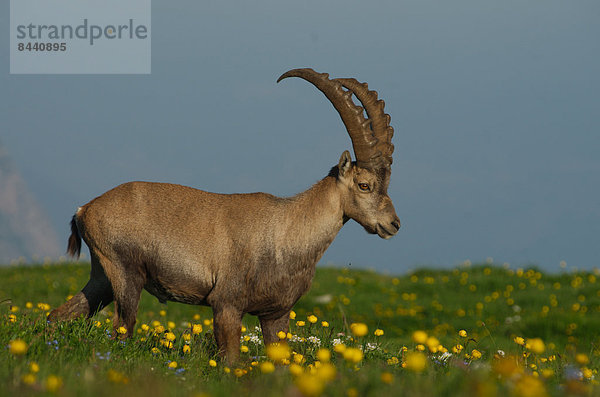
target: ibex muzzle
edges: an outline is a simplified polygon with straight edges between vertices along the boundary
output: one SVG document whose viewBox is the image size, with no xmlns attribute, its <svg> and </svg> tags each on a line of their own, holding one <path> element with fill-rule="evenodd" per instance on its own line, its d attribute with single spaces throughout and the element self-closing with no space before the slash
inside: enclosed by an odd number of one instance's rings
<svg viewBox="0 0 600 397">
<path fill-rule="evenodd" d="M 345 151 L 327 176 L 306 191 L 289 198 L 280 198 L 264 193 L 240 194 L 216 194 L 178 185 L 142 182 L 131 182 L 116 187 L 79 208 L 72 220 L 68 248 L 69 255 L 79 256 L 82 238 L 91 250 L 91 276 L 86 286 L 70 300 L 50 313 L 49 320 L 65 320 L 93 314 L 115 300 L 113 327 L 126 327 L 126 337 L 131 336 L 135 323 L 140 294 L 144 288 L 162 302 L 171 301 L 212 306 L 215 337 L 221 355 L 233 362 L 238 359 L 241 320 L 245 312 L 259 316 L 265 344 L 278 341 L 277 332 L 288 331 L 289 313 L 296 302 L 310 287 L 316 264 L 347 220 L 354 219 L 369 232 L 387 239 L 397 233 L 400 223 L 387 192 L 390 176 L 393 150 L 390 117 L 384 113 L 384 102 L 377 99 L 377 93 L 353 79 L 331 79 L 310 69 L 294 69 L 279 78 L 300 77 L 310 82 L 326 95 L 340 115 L 350 136 L 357 160 L 353 163 L 349 152 Z M 356 106 L 351 98 L 353 93 L 365 108 Z"/>
</svg>

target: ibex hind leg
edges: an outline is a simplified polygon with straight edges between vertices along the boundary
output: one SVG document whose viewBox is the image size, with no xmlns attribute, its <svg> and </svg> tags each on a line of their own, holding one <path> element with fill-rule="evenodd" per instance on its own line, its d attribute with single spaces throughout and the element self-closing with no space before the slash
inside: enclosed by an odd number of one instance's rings
<svg viewBox="0 0 600 397">
<path fill-rule="evenodd" d="M 122 338 L 127 338 L 132 336 L 135 324 L 141 292 L 145 283 L 145 275 L 137 271 L 128 271 L 123 263 L 117 260 L 109 260 L 105 258 L 101 261 L 112 288 L 115 305 L 113 320 L 113 327 L 115 331 L 115 336 Z M 121 327 L 125 327 L 125 332 L 122 331 Z"/>
<path fill-rule="evenodd" d="M 214 329 L 215 337 L 220 356 L 225 359 L 230 364 L 237 362 L 239 358 L 240 350 L 241 324 L 243 313 L 235 308 L 229 306 L 213 307 Z"/>
<path fill-rule="evenodd" d="M 90 279 L 84 288 L 65 303 L 50 313 L 48 317 L 48 321 L 65 320 L 70 320 L 75 319 L 81 316 L 90 317 L 102 309 L 113 301 L 113 293 L 111 285 L 97 257 L 92 254 L 91 265 Z"/>
<path fill-rule="evenodd" d="M 287 312 L 282 316 L 276 318 L 270 317 L 259 317 L 260 322 L 265 346 L 273 343 L 279 342 L 280 340 L 278 333 L 282 331 L 287 334 L 289 329 L 289 312 Z"/>
</svg>

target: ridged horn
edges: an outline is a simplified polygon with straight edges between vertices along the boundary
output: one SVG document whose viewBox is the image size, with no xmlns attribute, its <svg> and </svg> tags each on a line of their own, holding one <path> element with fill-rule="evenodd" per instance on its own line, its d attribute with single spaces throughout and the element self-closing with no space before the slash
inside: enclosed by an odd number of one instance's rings
<svg viewBox="0 0 600 397">
<path fill-rule="evenodd" d="M 299 77 L 311 83 L 327 97 L 339 114 L 346 128 L 351 139 L 358 167 L 371 169 L 391 166 L 393 147 L 390 141 L 393 134 L 393 129 L 389 124 L 390 117 L 383 112 L 384 102 L 377 99 L 376 91 L 369 91 L 366 83 L 362 84 L 354 79 L 329 79 L 328 73 L 319 73 L 309 68 L 291 70 L 280 76 L 277 82 L 289 77 Z M 366 109 L 369 118 L 365 120 L 363 107 L 355 105 L 352 99 L 352 93 L 358 98 Z"/>
</svg>

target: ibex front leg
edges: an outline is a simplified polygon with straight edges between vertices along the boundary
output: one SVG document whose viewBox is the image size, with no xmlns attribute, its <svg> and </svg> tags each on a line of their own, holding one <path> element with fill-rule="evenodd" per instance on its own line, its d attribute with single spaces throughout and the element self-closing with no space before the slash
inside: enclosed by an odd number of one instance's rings
<svg viewBox="0 0 600 397">
<path fill-rule="evenodd" d="M 241 321 L 243 313 L 239 310 L 230 306 L 224 306 L 222 307 L 213 307 L 214 329 L 214 333 L 220 356 L 226 359 L 229 365 L 239 361 L 240 348 L 241 326 Z"/>
<path fill-rule="evenodd" d="M 277 334 L 281 331 L 287 333 L 289 329 L 289 312 L 286 312 L 283 316 L 274 318 L 270 317 L 259 317 L 263 335 L 265 345 L 278 342 L 281 340 Z"/>
</svg>

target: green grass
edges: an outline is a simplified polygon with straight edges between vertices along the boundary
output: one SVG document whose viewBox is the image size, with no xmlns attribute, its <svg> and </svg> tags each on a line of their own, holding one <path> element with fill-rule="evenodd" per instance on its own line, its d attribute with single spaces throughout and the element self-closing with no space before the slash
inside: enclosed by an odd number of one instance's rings
<svg viewBox="0 0 600 397">
<path fill-rule="evenodd" d="M 106 396 L 170 395 L 174 396 L 252 394 L 270 396 L 310 394 L 307 385 L 321 385 L 325 395 L 380 395 L 388 393 L 416 396 L 441 395 L 562 395 L 566 394 L 597 395 L 600 391 L 597 379 L 600 360 L 600 275 L 593 272 L 543 273 L 536 269 L 514 270 L 485 265 L 442 270 L 422 269 L 401 277 L 385 276 L 374 272 L 336 268 L 318 268 L 311 290 L 295 307 L 296 319 L 291 321 L 291 333 L 306 341 L 290 341 L 291 346 L 302 369 L 303 375 L 292 374 L 295 366 L 279 365 L 273 373 L 261 373 L 261 364 L 269 360 L 262 345 L 253 342 L 258 322 L 253 316 L 246 316 L 243 322 L 251 339 L 242 343 L 249 348 L 236 367 L 228 368 L 218 360 L 210 323 L 211 308 L 169 303 L 166 307 L 144 291 L 140 305 L 135 337 L 124 342 L 111 338 L 111 305 L 92 319 L 47 325 L 46 312 L 64 302 L 67 296 L 77 293 L 88 280 L 89 264 L 0 267 L 0 355 L 0 395 L 35 395 L 42 394 Z M 412 338 L 419 329 L 436 338 L 453 355 L 445 361 L 425 343 L 426 368 L 411 370 L 410 354 L 421 347 Z M 315 362 L 318 348 L 308 337 L 318 338 L 322 347 L 331 350 L 335 376 L 325 378 L 323 365 Z M 347 347 L 360 347 L 365 351 L 364 358 L 354 364 L 333 349 L 335 339 L 341 339 Z M 515 337 L 542 338 L 545 351 L 534 351 L 515 343 Z M 168 329 L 170 321 L 174 338 L 172 349 L 165 345 L 165 333 L 153 333 L 155 320 Z M 350 338 L 350 323 L 365 323 L 369 331 L 366 336 Z M 25 354 L 13 354 L 8 346 L 14 340 L 23 340 L 28 348 Z M 185 340 L 185 334 L 191 335 L 190 324 L 202 324 L 202 332 Z M 306 320 L 310 314 L 319 318 L 314 325 Z M 467 330 L 468 338 L 458 336 L 458 330 Z M 460 353 L 452 353 L 456 344 L 464 347 Z M 384 331 L 383 337 L 372 334 L 377 328 Z M 210 359 L 217 362 L 216 368 L 209 365 Z M 171 362 L 177 362 L 177 368 L 168 368 Z M 329 327 L 323 327 L 320 321 L 328 321 Z M 182 352 L 185 345 L 189 346 L 189 353 Z M 483 355 L 479 359 L 473 348 Z M 307 322 L 299 327 L 298 320 Z"/>
</svg>

